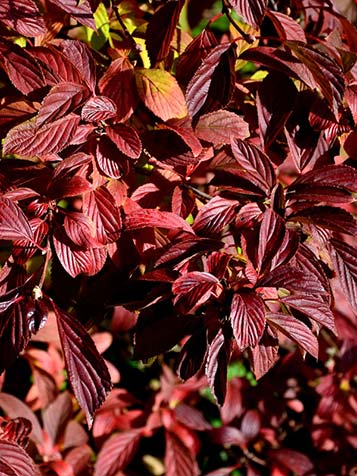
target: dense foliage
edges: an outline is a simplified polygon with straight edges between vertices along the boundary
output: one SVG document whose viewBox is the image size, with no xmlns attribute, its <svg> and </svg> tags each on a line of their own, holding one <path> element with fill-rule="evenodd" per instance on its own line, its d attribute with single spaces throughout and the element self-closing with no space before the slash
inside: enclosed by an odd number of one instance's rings
<svg viewBox="0 0 357 476">
<path fill-rule="evenodd" d="M 351 475 L 356 469 L 356 351 L 357 269 L 355 199 L 357 191 L 357 30 L 330 0 L 155 0 L 148 2 L 137 0 L 2 0 L 0 7 L 0 131 L 2 142 L 0 169 L 0 384 L 0 476 L 115 476 L 164 475 L 168 476 Z"/>
</svg>

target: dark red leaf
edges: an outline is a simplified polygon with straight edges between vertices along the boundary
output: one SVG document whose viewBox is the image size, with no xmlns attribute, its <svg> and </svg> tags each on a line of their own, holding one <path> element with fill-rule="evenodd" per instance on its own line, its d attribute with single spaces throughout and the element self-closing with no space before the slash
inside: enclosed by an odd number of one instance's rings
<svg viewBox="0 0 357 476">
<path fill-rule="evenodd" d="M 261 421 L 259 413 L 255 410 L 248 410 L 244 415 L 241 424 L 241 431 L 248 442 L 254 439 L 258 434 L 260 430 L 261 426 Z"/>
<path fill-rule="evenodd" d="M 208 98 L 214 73 L 219 70 L 219 66 L 222 61 L 223 65 L 224 60 L 232 49 L 231 43 L 225 43 L 217 46 L 205 57 L 189 83 L 186 90 L 186 99 L 189 112 L 192 117 L 196 115 L 204 106 Z M 221 92 L 226 88 L 228 89 L 228 96 L 230 96 L 230 86 L 225 84 L 227 81 L 225 77 L 221 75 L 220 79 Z M 230 73 L 229 69 L 224 73 L 226 77 Z M 230 83 L 230 77 L 227 82 Z M 221 106 L 225 106 L 225 104 L 221 104 Z"/>
<path fill-rule="evenodd" d="M 95 96 L 90 98 L 83 107 L 81 113 L 81 117 L 83 121 L 90 122 L 94 122 L 94 123 L 107 120 L 116 116 L 117 114 L 117 108 L 114 102 L 110 99 L 104 96 Z"/>
<path fill-rule="evenodd" d="M 82 213 L 78 212 L 66 212 L 65 215 L 63 224 L 65 232 L 72 242 L 79 247 L 83 249 L 86 249 L 100 246 L 100 243 L 96 239 L 96 230 L 95 223 L 87 216 Z"/>
<path fill-rule="evenodd" d="M 4 154 L 16 154 L 23 157 L 41 156 L 58 152 L 65 148 L 70 142 L 75 133 L 80 120 L 79 116 L 72 113 L 51 123 L 46 123 L 40 127 L 34 122 L 29 121 L 11 129 L 6 137 L 4 145 Z"/>
<path fill-rule="evenodd" d="M 0 198 L 0 239 L 5 240 L 19 240 L 24 239 L 33 242 L 34 240 L 34 235 L 28 219 L 18 205 L 14 202 L 6 198 Z"/>
<path fill-rule="evenodd" d="M 209 300 L 212 296 L 217 298 L 222 293 L 223 288 L 218 279 L 210 273 L 204 272 L 194 271 L 183 275 L 173 283 L 172 292 L 176 295 L 174 302 L 184 314 L 189 313 L 193 313 L 196 309 Z"/>
<path fill-rule="evenodd" d="M 40 14 L 36 4 L 33 0 L 4 0 L 0 6 L 0 20 L 9 27 L 16 31 L 21 35 L 29 37 L 35 37 L 44 34 L 46 31 L 45 23 L 43 18 Z"/>
<path fill-rule="evenodd" d="M 253 348 L 249 349 L 249 357 L 252 367 L 256 379 L 260 379 L 264 375 L 273 367 L 279 358 L 278 353 L 279 347 L 279 343 L 276 334 L 276 332 L 268 327 L 266 329 L 258 345 Z"/>
<path fill-rule="evenodd" d="M 156 11 L 150 20 L 147 27 L 145 36 L 146 40 L 146 46 L 151 62 L 151 66 L 155 66 L 156 63 L 162 61 L 168 54 L 170 46 L 180 14 L 182 8 L 184 3 L 182 0 L 174 0 L 165 4 Z M 165 28 L 161 27 L 165 24 Z"/>
<path fill-rule="evenodd" d="M 113 100 L 117 107 L 117 116 L 119 120 L 123 122 L 129 118 L 133 112 L 138 102 L 138 100 L 135 83 L 134 69 L 128 58 L 118 58 L 112 62 L 107 70 L 99 81 L 98 86 L 101 94 L 108 97 Z"/>
<path fill-rule="evenodd" d="M 25 448 L 28 443 L 29 435 L 31 432 L 32 426 L 31 422 L 27 419 L 22 417 L 16 417 L 18 418 L 8 421 L 1 421 L 0 426 L 0 440 L 5 440 L 16 443 Z"/>
<path fill-rule="evenodd" d="M 188 339 L 184 345 L 181 350 L 177 372 L 181 379 L 187 380 L 198 372 L 201 368 L 203 364 L 206 351 L 206 335 L 205 331 L 201 329 L 195 333 Z"/>
<path fill-rule="evenodd" d="M 313 207 L 305 208 L 289 216 L 289 220 L 298 221 L 305 223 L 311 223 L 315 225 L 326 229 L 351 235 L 357 235 L 357 223 L 352 214 L 341 208 L 329 206 L 315 206 Z"/>
<path fill-rule="evenodd" d="M 73 390 L 74 394 L 85 414 L 89 428 L 92 425 L 94 413 L 104 401 L 112 386 L 109 373 L 105 363 L 97 350 L 93 341 L 81 323 L 74 317 L 54 306 L 59 334 L 63 351 L 69 381 Z"/>
<path fill-rule="evenodd" d="M 235 113 L 224 110 L 220 110 L 201 116 L 195 128 L 195 132 L 200 139 L 210 142 L 214 145 L 227 144 L 231 143 L 231 139 L 240 139 L 242 140 L 250 136 L 248 123 Z"/>
<path fill-rule="evenodd" d="M 302 476 L 312 476 L 316 475 L 314 470 L 314 466 L 310 459 L 304 454 L 298 451 L 293 450 L 288 448 L 282 448 L 270 451 L 270 456 L 273 460 L 273 461 L 277 462 L 282 469 L 297 473 Z"/>
<path fill-rule="evenodd" d="M 180 229 L 192 234 L 193 230 L 187 222 L 180 217 L 170 212 L 162 211 L 155 209 L 139 209 L 126 216 L 125 223 L 126 229 L 133 230 L 149 227 L 156 227 L 170 229 Z"/>
<path fill-rule="evenodd" d="M 106 128 L 106 131 L 108 136 L 116 145 L 121 152 L 131 158 L 137 158 L 141 155 L 142 147 L 141 141 L 139 136 L 137 132 L 133 127 L 127 126 L 123 124 L 117 124 Z"/>
<path fill-rule="evenodd" d="M 1 476 L 35 476 L 35 466 L 33 461 L 23 448 L 16 443 L 4 440 L 0 440 L 0 472 Z"/>
<path fill-rule="evenodd" d="M 55 443 L 62 433 L 66 424 L 67 424 L 71 417 L 73 412 L 73 408 L 71 396 L 68 392 L 64 392 L 59 394 L 55 400 L 42 411 L 42 417 L 44 429 L 50 437 L 52 442 Z"/>
<path fill-rule="evenodd" d="M 285 14 L 278 11 L 271 10 L 267 10 L 266 14 L 272 22 L 279 36 L 282 41 L 287 40 L 296 40 L 301 42 L 306 43 L 306 38 L 305 33 L 301 25 L 293 18 Z"/>
<path fill-rule="evenodd" d="M 0 58 L 4 65 L 5 70 L 14 86 L 24 94 L 28 94 L 37 89 L 44 87 L 46 83 L 44 77 L 41 67 L 35 59 L 30 56 L 26 50 L 15 44 L 7 42 L 4 40 L 0 40 Z"/>
<path fill-rule="evenodd" d="M 116 434 L 107 440 L 99 452 L 94 471 L 94 476 L 115 476 L 119 471 L 127 466 L 134 456 L 138 448 L 141 437 L 141 430 L 135 429 Z"/>
<path fill-rule="evenodd" d="M 234 219 L 239 202 L 225 199 L 218 196 L 213 198 L 199 210 L 194 223 L 193 228 L 197 233 L 214 234 L 220 233 L 226 225 L 227 226 Z"/>
<path fill-rule="evenodd" d="M 259 149 L 255 146 L 239 139 L 233 139 L 231 145 L 233 154 L 238 163 L 244 170 L 247 173 L 255 178 L 265 192 L 268 193 L 273 186 L 275 185 L 276 179 L 274 170 L 269 158 Z"/>
<path fill-rule="evenodd" d="M 111 178 L 117 179 L 124 175 L 127 170 L 127 158 L 120 152 L 115 144 L 109 139 L 103 135 L 97 145 L 96 152 L 96 159 L 98 167 L 102 174 Z"/>
<path fill-rule="evenodd" d="M 210 389 L 216 400 L 219 405 L 223 405 L 225 398 L 227 382 L 227 368 L 230 356 L 230 349 L 222 330 L 223 329 L 219 329 L 216 335 L 208 345 L 205 367 L 205 371 Z"/>
<path fill-rule="evenodd" d="M 94 21 L 93 14 L 89 0 L 82 0 L 79 2 L 76 0 L 47 0 L 61 10 L 69 14 L 80 23 L 96 31 L 96 26 Z"/>
<path fill-rule="evenodd" d="M 120 234 L 122 225 L 120 211 L 115 202 L 114 198 L 106 187 L 103 186 L 93 191 L 91 191 L 83 195 L 83 201 L 82 205 L 84 213 L 91 219 L 95 226 L 97 240 L 103 244 L 114 242 L 118 239 Z"/>
<path fill-rule="evenodd" d="M 330 240 L 331 248 L 331 255 L 334 266 L 340 280 L 342 288 L 346 294 L 352 306 L 357 310 L 357 254 L 356 249 L 345 243 L 335 238 Z"/>
<path fill-rule="evenodd" d="M 193 407 L 182 402 L 180 402 L 174 409 L 175 416 L 178 421 L 182 423 L 186 426 L 196 431 L 203 431 L 211 429 L 211 425 L 203 416 L 202 412 Z"/>
<path fill-rule="evenodd" d="M 166 476 L 199 476 L 199 469 L 197 464 L 195 455 L 189 450 L 176 434 L 170 431 L 165 431 L 166 440 L 165 463 L 166 473 L 165 471 Z"/>
<path fill-rule="evenodd" d="M 289 296 L 281 298 L 281 302 L 299 311 L 310 318 L 322 325 L 328 328 L 336 334 L 336 329 L 334 319 L 332 312 L 326 302 L 318 295 L 314 295 L 302 293 L 294 293 Z"/>
<path fill-rule="evenodd" d="M 56 85 L 52 88 L 42 103 L 36 118 L 36 125 L 39 127 L 48 122 L 52 122 L 64 116 L 68 113 L 76 110 L 88 93 L 88 89 L 81 85 L 74 83 L 64 82 Z"/>
<path fill-rule="evenodd" d="M 257 264 L 258 272 L 262 274 L 271 263 L 272 258 L 275 257 L 282 245 L 285 234 L 285 229 L 284 220 L 270 208 L 267 208 L 264 213 L 260 228 L 257 255 Z"/>
<path fill-rule="evenodd" d="M 230 0 L 230 3 L 234 9 L 237 14 L 242 17 L 244 21 L 256 28 L 259 28 L 261 24 L 264 17 L 267 4 L 267 0 L 259 0 L 252 2 L 248 0 Z"/>
<path fill-rule="evenodd" d="M 318 342 L 316 337 L 306 325 L 291 315 L 279 313 L 267 313 L 266 318 L 269 324 L 276 328 L 288 337 L 304 350 L 317 359 L 318 357 Z"/>
<path fill-rule="evenodd" d="M 253 292 L 248 292 L 246 293 L 235 293 L 232 300 L 230 315 L 230 319 L 234 337 L 240 349 L 243 350 L 249 346 L 253 347 L 257 345 L 263 334 L 266 322 L 265 317 L 264 304 L 261 298 Z"/>
<path fill-rule="evenodd" d="M 191 121 L 187 118 L 182 119 L 174 119 L 167 121 L 165 125 L 160 126 L 164 128 L 175 132 L 185 143 L 191 150 L 194 157 L 198 157 L 201 153 L 203 149 L 201 143 L 197 137 L 196 137 L 195 133 L 192 128 Z"/>
<path fill-rule="evenodd" d="M 63 53 L 76 68 L 87 85 L 92 92 L 95 93 L 96 83 L 96 65 L 94 61 L 93 57 L 88 47 L 84 42 L 77 40 L 70 39 L 72 40 L 62 41 L 59 46 Z"/>
<path fill-rule="evenodd" d="M 307 273 L 294 266 L 286 265 L 281 265 L 270 272 L 266 277 L 259 279 L 257 286 L 283 288 L 292 291 L 300 291 L 315 294 L 325 294 L 326 290 L 314 274 Z"/>
</svg>

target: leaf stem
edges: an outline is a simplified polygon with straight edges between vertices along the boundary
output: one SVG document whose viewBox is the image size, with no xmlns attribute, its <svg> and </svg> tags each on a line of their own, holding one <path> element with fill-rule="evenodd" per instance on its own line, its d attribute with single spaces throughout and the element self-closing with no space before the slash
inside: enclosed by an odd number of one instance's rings
<svg viewBox="0 0 357 476">
<path fill-rule="evenodd" d="M 183 183 L 182 186 L 187 189 L 191 190 L 196 195 L 206 200 L 211 200 L 212 198 L 210 195 L 206 193 L 199 190 L 191 185 L 187 184 L 188 183 Z"/>
<path fill-rule="evenodd" d="M 132 47 L 135 51 L 137 54 L 139 46 L 137 44 L 135 40 L 128 30 L 119 13 L 118 7 L 116 5 L 112 5 L 113 10 L 118 21 L 123 31 L 124 37 L 129 40 L 132 45 Z"/>
<path fill-rule="evenodd" d="M 52 256 L 52 253 L 50 245 L 50 240 L 49 236 L 47 236 L 46 251 L 46 255 L 43 269 L 40 280 L 38 286 L 41 291 L 43 286 L 46 276 L 47 270 L 50 260 Z"/>
<path fill-rule="evenodd" d="M 229 21 L 233 26 L 240 34 L 247 43 L 251 44 L 255 41 L 255 37 L 243 31 L 243 29 L 236 23 L 231 14 L 229 5 L 227 2 L 227 0 L 223 0 L 223 4 L 222 11 L 227 17 Z"/>
</svg>

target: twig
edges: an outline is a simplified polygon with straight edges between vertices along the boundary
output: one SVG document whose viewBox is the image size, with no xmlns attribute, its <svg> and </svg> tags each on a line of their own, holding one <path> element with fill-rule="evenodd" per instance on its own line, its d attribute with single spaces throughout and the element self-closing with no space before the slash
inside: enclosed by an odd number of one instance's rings
<svg viewBox="0 0 357 476">
<path fill-rule="evenodd" d="M 137 53 L 138 51 L 138 46 L 135 40 L 128 30 L 119 13 L 118 8 L 117 6 L 113 5 L 112 7 L 114 11 L 116 17 L 123 31 L 124 35 L 124 37 L 130 41 L 132 45 L 132 47 Z"/>
<path fill-rule="evenodd" d="M 184 183 L 181 185 L 185 188 L 190 190 L 194 192 L 194 194 L 206 200 L 210 200 L 213 198 L 208 194 L 206 194 L 206 193 L 199 190 L 191 185 Z"/>
</svg>

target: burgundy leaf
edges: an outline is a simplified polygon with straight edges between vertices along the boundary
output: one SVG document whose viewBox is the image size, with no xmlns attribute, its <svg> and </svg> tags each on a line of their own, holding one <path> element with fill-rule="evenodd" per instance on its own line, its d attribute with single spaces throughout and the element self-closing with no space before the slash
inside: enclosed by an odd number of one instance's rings
<svg viewBox="0 0 357 476">
<path fill-rule="evenodd" d="M 34 240 L 34 235 L 28 219 L 20 208 L 15 202 L 3 197 L 4 198 L 0 198 L 0 239 L 5 240 L 19 240 L 24 239 L 33 242 Z"/>
<path fill-rule="evenodd" d="M 270 287 L 283 288 L 292 291 L 300 291 L 315 294 L 325 294 L 326 290 L 314 274 L 307 273 L 299 269 L 299 268 L 288 265 L 281 265 L 270 272 L 266 277 L 259 279 L 257 286 Z"/>
<path fill-rule="evenodd" d="M 161 127 L 175 132 L 185 143 L 191 150 L 194 157 L 198 157 L 201 153 L 203 149 L 201 143 L 197 137 L 191 126 L 191 121 L 187 118 L 182 119 L 173 119 L 168 121 L 163 125 Z"/>
<path fill-rule="evenodd" d="M 295 256 L 293 264 L 300 269 L 306 274 L 310 274 L 314 275 L 316 279 L 320 282 L 322 286 L 325 291 L 321 296 L 329 301 L 328 297 L 331 293 L 330 283 L 327 277 L 324 269 L 321 263 L 312 251 L 305 245 L 300 244 Z"/>
<path fill-rule="evenodd" d="M 175 416 L 177 420 L 185 425 L 190 428 L 196 431 L 204 431 L 212 428 L 210 424 L 204 417 L 202 412 L 193 407 L 182 402 L 180 402 L 174 409 Z"/>
<path fill-rule="evenodd" d="M 174 303 L 179 306 L 183 313 L 194 312 L 199 307 L 210 299 L 212 296 L 217 298 L 222 293 L 223 288 L 218 279 L 210 273 L 195 271 L 183 275 L 173 283 L 172 291 L 176 296 L 174 300 Z"/>
<path fill-rule="evenodd" d="M 4 421 L 3 418 L 0 424 L 0 440 L 5 440 L 9 441 L 14 442 L 25 448 L 27 446 L 30 432 L 32 427 L 31 422 L 25 418 L 21 417 L 16 417 L 18 418 L 8 421 Z"/>
<path fill-rule="evenodd" d="M 198 233 L 209 233 L 216 234 L 221 232 L 225 226 L 232 222 L 236 214 L 236 210 L 240 202 L 225 199 L 218 196 L 213 198 L 199 210 L 194 222 L 193 229 Z"/>
<path fill-rule="evenodd" d="M 266 14 L 272 22 L 279 36 L 282 41 L 287 40 L 296 40 L 301 42 L 306 43 L 306 38 L 305 33 L 301 25 L 293 18 L 283 13 L 277 11 L 271 10 L 267 10 Z"/>
<path fill-rule="evenodd" d="M 10 307 L 20 300 L 21 300 L 20 294 L 20 290 L 16 288 L 0 296 L 0 312 L 2 313 L 4 312 Z"/>
<path fill-rule="evenodd" d="M 211 101 L 215 98 L 211 91 L 213 86 L 218 87 L 213 80 L 215 72 L 220 78 L 220 91 L 224 94 L 222 102 L 219 106 L 224 107 L 230 98 L 232 92 L 231 83 L 231 73 L 229 65 L 225 64 L 227 59 L 228 61 L 233 50 L 231 43 L 225 43 L 217 46 L 205 57 L 189 83 L 186 90 L 186 99 L 189 112 L 192 117 L 196 115 L 203 107 L 208 99 Z M 222 72 L 223 64 L 225 69 Z M 224 96 L 226 100 L 224 102 Z"/>
<path fill-rule="evenodd" d="M 195 455 L 188 449 L 175 433 L 166 430 L 165 435 L 166 443 L 165 460 L 164 460 L 166 471 L 166 476 L 199 476 L 199 469 L 197 464 Z"/>
<path fill-rule="evenodd" d="M 249 292 L 247 293 L 235 293 L 232 300 L 230 315 L 230 319 L 234 337 L 240 349 L 243 350 L 249 346 L 253 347 L 257 345 L 263 334 L 266 322 L 265 317 L 264 304 L 261 298 L 253 292 Z"/>
<path fill-rule="evenodd" d="M 83 107 L 81 113 L 81 117 L 83 121 L 90 122 L 94 122 L 94 123 L 107 120 L 116 116 L 117 114 L 117 108 L 114 102 L 110 99 L 104 96 L 96 96 L 89 99 Z"/>
<path fill-rule="evenodd" d="M 283 298 L 282 297 L 281 302 L 299 311 L 310 318 L 322 325 L 328 328 L 336 334 L 336 329 L 334 319 L 332 312 L 326 302 L 318 295 L 313 295 L 302 293 L 295 293 Z"/>
<path fill-rule="evenodd" d="M 91 191 L 83 195 L 83 201 L 82 205 L 84 213 L 91 219 L 95 226 L 97 240 L 103 244 L 114 242 L 118 239 L 120 234 L 122 225 L 120 211 L 118 207 L 116 206 L 114 198 L 106 187 L 103 186 L 93 191 Z"/>
<path fill-rule="evenodd" d="M 311 223 L 315 225 L 326 229 L 351 235 L 357 235 L 357 223 L 352 214 L 341 208 L 329 206 L 315 206 L 313 207 L 305 208 L 289 216 L 289 220 L 299 221 L 303 223 Z"/>
<path fill-rule="evenodd" d="M 87 85 L 92 92 L 95 93 L 96 83 L 96 65 L 94 61 L 93 57 L 88 47 L 84 42 L 77 40 L 70 40 L 62 41 L 59 46 L 64 54 L 76 68 Z"/>
<path fill-rule="evenodd" d="M 65 392 L 59 394 L 55 400 L 42 411 L 42 415 L 43 425 L 45 430 L 50 437 L 52 442 L 55 443 L 60 436 L 63 431 L 65 426 L 71 418 L 73 411 L 72 399 L 69 393 Z"/>
<path fill-rule="evenodd" d="M 218 469 L 205 474 L 204 476 L 230 476 L 235 469 L 237 469 L 237 466 L 228 466 L 230 467 L 225 466 Z"/>
<path fill-rule="evenodd" d="M 119 120 L 124 121 L 130 117 L 136 106 L 138 101 L 135 83 L 134 69 L 128 58 L 119 58 L 113 61 L 98 83 L 99 90 L 101 94 L 108 97 L 113 100 L 117 107 L 117 116 Z"/>
<path fill-rule="evenodd" d="M 81 274 L 86 274 L 90 276 L 97 274 L 103 267 L 105 263 L 107 255 L 107 252 L 105 248 L 91 248 L 87 250 L 82 250 L 67 238 L 63 232 L 57 226 L 53 239 L 54 247 L 58 258 L 61 264 L 70 276 L 75 277 Z"/>
<path fill-rule="evenodd" d="M 96 26 L 94 21 L 93 14 L 89 0 L 82 0 L 79 2 L 76 0 L 47 0 L 52 4 L 61 10 L 69 14 L 80 23 L 96 31 Z"/>
<path fill-rule="evenodd" d="M 47 123 L 39 127 L 36 123 L 31 121 L 21 124 L 10 131 L 5 139 L 4 150 L 4 154 L 15 154 L 26 157 L 40 156 L 58 152 L 65 148 L 70 142 L 76 130 L 80 120 L 79 116 L 72 113 L 51 123 Z"/>
<path fill-rule="evenodd" d="M 247 173 L 252 175 L 258 182 L 263 190 L 268 193 L 275 184 L 276 180 L 275 173 L 269 158 L 259 149 L 255 146 L 239 139 L 233 139 L 231 145 L 233 154 L 238 163 Z"/>
<path fill-rule="evenodd" d="M 36 3 L 32 0 L 4 0 L 0 6 L 0 20 L 9 27 L 16 31 L 21 35 L 29 37 L 35 37 L 44 34 L 46 31 L 45 23 L 38 10 Z"/>
<path fill-rule="evenodd" d="M 170 212 L 162 211 L 155 209 L 137 209 L 125 217 L 125 225 L 128 230 L 134 230 L 149 227 L 155 227 L 171 229 L 181 229 L 192 234 L 193 230 L 187 222 L 180 217 Z"/>
<path fill-rule="evenodd" d="M 127 159 L 118 149 L 114 143 L 105 136 L 102 136 L 100 140 L 97 145 L 96 152 L 96 159 L 98 167 L 102 174 L 111 178 L 117 179 L 124 175 L 127 169 Z"/>
<path fill-rule="evenodd" d="M 335 238 L 330 240 L 331 248 L 331 255 L 334 266 L 340 280 L 342 288 L 346 294 L 350 302 L 354 309 L 357 309 L 357 254 L 356 249 L 345 243 Z"/>
<path fill-rule="evenodd" d="M 225 399 L 227 383 L 227 369 L 230 356 L 230 349 L 222 330 L 220 328 L 212 341 L 208 344 L 207 357 L 206 356 L 205 371 L 210 389 L 216 400 L 219 405 L 223 405 Z"/>
<path fill-rule="evenodd" d="M 201 116 L 196 126 L 195 131 L 198 137 L 203 140 L 210 142 L 214 145 L 228 144 L 232 141 L 230 140 L 235 138 L 243 140 L 250 136 L 248 123 L 235 113 L 224 110 L 220 110 Z"/>
<path fill-rule="evenodd" d="M 260 430 L 261 426 L 261 421 L 259 413 L 255 410 L 248 410 L 244 415 L 241 424 L 241 431 L 248 442 L 254 439 L 258 434 Z"/>
<path fill-rule="evenodd" d="M 40 66 L 36 60 L 30 56 L 26 50 L 15 44 L 6 42 L 3 40 L 0 41 L 0 58 L 4 65 L 5 70 L 14 86 L 24 94 L 28 94 L 37 89 L 44 87 L 46 83 Z"/>
<path fill-rule="evenodd" d="M 279 313 L 267 313 L 266 316 L 268 323 L 277 329 L 288 337 L 303 349 L 317 359 L 318 357 L 318 342 L 316 337 L 306 325 L 291 315 Z"/>
<path fill-rule="evenodd" d="M 157 10 L 149 21 L 146 31 L 146 46 L 152 66 L 161 61 L 167 56 L 170 46 L 180 14 L 184 2 L 181 0 L 175 0 L 165 4 Z M 165 28 L 161 27 L 165 24 Z"/>
<path fill-rule="evenodd" d="M 302 476 L 312 476 L 316 475 L 314 469 L 314 465 L 308 457 L 304 454 L 298 451 L 293 450 L 288 448 L 282 448 L 270 451 L 270 456 L 272 460 L 276 462 L 283 467 L 282 469 L 290 471 L 294 473 L 298 473 Z"/>
<path fill-rule="evenodd" d="M 186 342 L 182 348 L 180 353 L 179 364 L 177 370 L 178 375 L 183 379 L 186 380 L 193 376 L 201 369 L 203 364 L 206 351 L 206 336 L 205 331 L 201 329 L 192 335 Z"/>
<path fill-rule="evenodd" d="M 259 273 L 263 273 L 270 264 L 271 259 L 276 255 L 282 244 L 285 236 L 285 228 L 283 219 L 276 213 L 272 209 L 268 208 L 264 213 L 260 228 L 258 246 L 257 266 Z"/>
<path fill-rule="evenodd" d="M 54 306 L 59 334 L 63 351 L 69 381 L 73 390 L 74 394 L 85 414 L 89 427 L 91 427 L 94 413 L 104 401 L 112 386 L 109 373 L 104 361 L 98 352 L 93 341 L 81 323 L 74 317 Z"/>
<path fill-rule="evenodd" d="M 0 474 L 3 476 L 35 476 L 35 467 L 33 461 L 23 448 L 16 443 L 4 440 L 0 440 Z"/>
<path fill-rule="evenodd" d="M 68 113 L 76 110 L 86 96 L 87 94 L 87 88 L 81 85 L 75 83 L 63 82 L 53 87 L 45 98 L 41 106 L 36 119 L 36 125 L 39 127 L 43 125 L 47 122 L 52 122 L 64 116 Z"/>
<path fill-rule="evenodd" d="M 130 462 L 136 453 L 141 437 L 141 430 L 133 429 L 116 434 L 107 440 L 99 452 L 94 471 L 94 476 L 115 476 L 120 470 L 125 468 Z"/>
<path fill-rule="evenodd" d="M 172 212 L 181 217 L 185 219 L 188 217 L 193 210 L 195 206 L 195 198 L 193 194 L 189 189 L 185 188 L 180 188 L 178 185 L 173 191 L 171 204 Z"/>
<path fill-rule="evenodd" d="M 95 223 L 87 216 L 82 213 L 78 212 L 66 212 L 63 225 L 66 233 L 70 240 L 74 243 L 81 248 L 90 248 L 101 245 L 96 239 L 96 232 Z"/>
<path fill-rule="evenodd" d="M 274 366 L 277 361 L 279 357 L 278 355 L 279 345 L 278 339 L 274 330 L 267 327 L 258 345 L 253 348 L 249 349 L 249 358 L 251 363 L 252 369 L 256 378 L 259 379 L 263 376 Z"/>
<path fill-rule="evenodd" d="M 106 131 L 108 136 L 116 145 L 121 152 L 131 158 L 137 158 L 141 155 L 142 147 L 141 141 L 139 136 L 137 132 L 133 127 L 127 126 L 123 124 L 117 124 L 106 128 Z"/>
<path fill-rule="evenodd" d="M 261 24 L 264 17 L 267 4 L 267 0 L 259 0 L 252 2 L 248 0 L 230 0 L 230 3 L 234 9 L 237 14 L 243 18 L 247 23 L 256 28 L 259 28 Z"/>
</svg>

